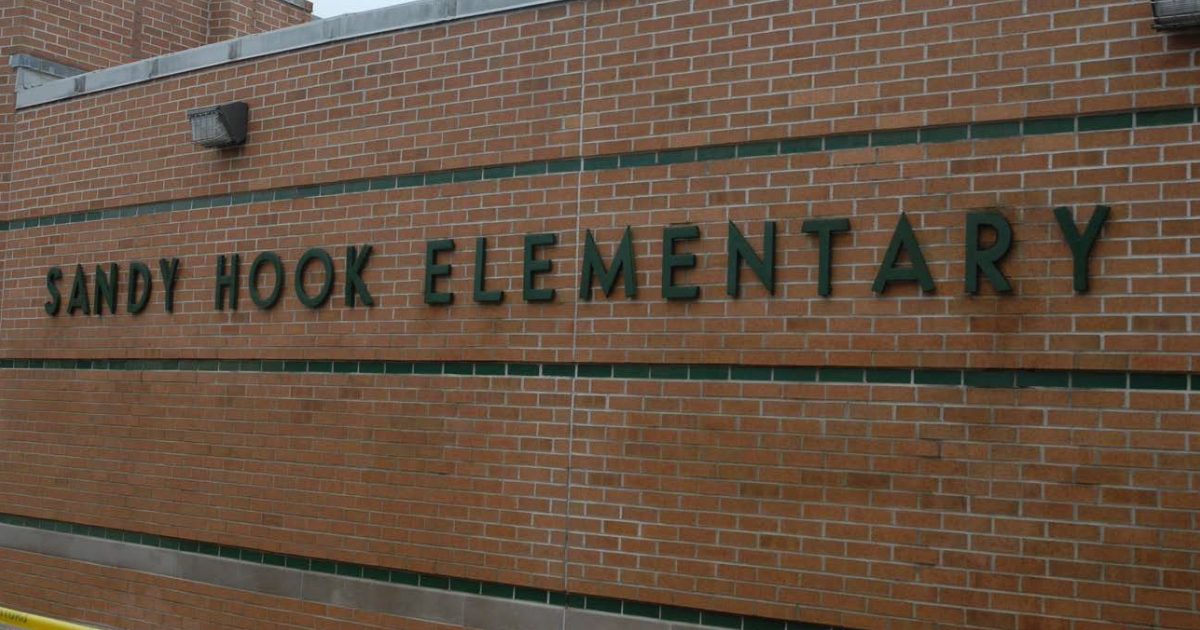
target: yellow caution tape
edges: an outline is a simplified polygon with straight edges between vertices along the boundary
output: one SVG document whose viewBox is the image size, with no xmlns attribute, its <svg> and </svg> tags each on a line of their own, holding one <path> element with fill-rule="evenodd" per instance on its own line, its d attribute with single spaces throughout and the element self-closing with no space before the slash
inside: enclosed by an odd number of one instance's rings
<svg viewBox="0 0 1200 630">
<path fill-rule="evenodd" d="M 68 622 L 53 619 L 0 607 L 0 624 L 31 630 L 96 630 L 96 629 Z"/>
</svg>

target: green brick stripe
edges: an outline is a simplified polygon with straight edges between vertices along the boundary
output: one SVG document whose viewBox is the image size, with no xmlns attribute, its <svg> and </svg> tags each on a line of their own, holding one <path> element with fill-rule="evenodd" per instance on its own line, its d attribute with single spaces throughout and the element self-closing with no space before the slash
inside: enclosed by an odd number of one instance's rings
<svg viewBox="0 0 1200 630">
<path fill-rule="evenodd" d="M 391 176 L 200 197 L 51 215 L 0 222 L 0 231 L 15 230 L 109 219 L 145 216 L 181 211 L 380 190 L 390 190 L 464 182 L 674 164 L 862 148 L 935 143 L 1190 124 L 1197 122 L 1197 108 L 1183 108 L 1130 111 L 1106 114 L 1006 121 L 829 135 L 657 151 L 524 162 L 485 167 L 436 171 L 398 176 Z"/>
<path fill-rule="evenodd" d="M 548 363 L 511 362 L 344 360 L 231 360 L 209 359 L 2 359 L 0 369 L 215 372 L 328 374 L 423 375 L 663 380 L 889 385 L 933 385 L 1012 389 L 1037 388 L 1141 390 L 1152 391 L 1200 391 L 1200 374 L 1074 370 L 1017 370 L 774 366 L 715 364 Z"/>
<path fill-rule="evenodd" d="M 0 524 L 31 528 L 217 557 L 302 571 L 327 574 L 505 599 L 669 621 L 694 623 L 698 625 L 739 630 L 845 630 L 833 626 L 725 613 L 716 611 L 589 595 L 423 573 L 301 556 L 268 552 L 253 549 L 81 524 L 9 514 L 0 514 Z"/>
</svg>

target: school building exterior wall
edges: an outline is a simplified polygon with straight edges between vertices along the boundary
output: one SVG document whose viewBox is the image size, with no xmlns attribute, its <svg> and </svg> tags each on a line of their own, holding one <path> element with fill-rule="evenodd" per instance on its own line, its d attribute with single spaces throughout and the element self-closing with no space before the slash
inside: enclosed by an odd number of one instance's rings
<svg viewBox="0 0 1200 630">
<path fill-rule="evenodd" d="M 1200 205 L 1196 35 L 1152 30 L 1149 2 L 1126 0 L 428 0 L 226 41 L 48 83 L 15 94 L 0 81 L 4 261 L 0 328 L 0 605 L 125 630 L 157 628 L 614 628 L 1103 630 L 1121 628 L 1200 629 Z M 250 140 L 238 149 L 204 149 L 191 143 L 187 111 L 234 100 L 250 104 Z"/>
</svg>

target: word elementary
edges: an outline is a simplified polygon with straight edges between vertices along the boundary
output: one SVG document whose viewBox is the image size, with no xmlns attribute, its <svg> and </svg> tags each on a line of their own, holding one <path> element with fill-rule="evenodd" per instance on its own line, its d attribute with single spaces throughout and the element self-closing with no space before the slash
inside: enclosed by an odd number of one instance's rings
<svg viewBox="0 0 1200 630">
<path fill-rule="evenodd" d="M 1006 218 L 998 212 L 973 212 L 966 214 L 964 268 L 966 293 L 977 293 L 982 275 L 998 293 L 1012 292 L 1012 285 L 998 267 L 1013 245 L 1012 229 Z M 586 230 L 579 283 L 579 299 L 590 301 L 596 284 L 607 297 L 621 278 L 626 297 L 635 297 L 637 288 L 632 229 L 627 227 L 608 264 L 590 230 Z M 901 212 L 873 284 L 874 292 L 883 294 L 891 282 L 915 282 L 927 293 L 937 288 L 908 218 Z M 739 298 L 741 267 L 746 265 L 769 294 L 774 294 L 776 222 L 762 223 L 762 242 L 757 250 L 734 223 L 727 224 L 726 294 Z M 661 228 L 661 296 L 668 300 L 691 300 L 699 298 L 700 286 L 679 283 L 676 274 L 697 266 L 697 255 L 680 251 L 685 242 L 702 238 L 697 225 L 673 225 Z M 106 268 L 96 265 L 91 290 L 83 265 L 77 265 L 65 308 L 67 314 L 102 315 L 106 307 L 111 315 L 117 313 L 120 266 L 113 262 Z M 1088 260 L 1110 211 L 1106 206 L 1096 206 L 1081 234 L 1068 207 L 1053 209 L 1064 242 L 1072 255 L 1074 290 L 1088 291 Z M 294 291 L 301 304 L 312 309 L 321 308 L 329 299 L 336 274 L 332 258 L 326 250 L 314 247 L 301 255 L 292 272 Z M 273 251 L 260 252 L 248 268 L 248 297 L 261 310 L 271 309 L 280 301 L 286 277 L 283 262 Z M 539 287 L 537 277 L 552 271 L 552 259 L 539 257 L 540 249 L 558 243 L 554 233 L 525 234 L 523 247 L 522 296 L 527 303 L 554 301 L 556 289 Z M 441 280 L 452 275 L 452 265 L 443 260 L 458 247 L 452 238 L 427 241 L 422 288 L 426 305 L 453 304 L 455 294 L 438 289 Z M 834 235 L 851 231 L 849 218 L 829 218 L 804 220 L 800 231 L 816 238 L 818 247 L 818 295 L 832 295 L 831 271 Z M 345 306 L 374 306 L 373 298 L 362 276 L 374 248 L 369 245 L 347 248 L 343 278 Z M 241 279 L 241 255 L 217 256 L 214 290 L 215 310 L 237 310 Z M 148 265 L 134 261 L 126 274 L 127 312 L 137 314 L 146 310 L 155 281 Z M 504 291 L 486 289 L 487 238 L 475 238 L 473 301 L 484 304 L 503 302 Z M 158 261 L 166 312 L 172 312 L 180 262 L 176 257 Z M 47 315 L 56 316 L 63 310 L 62 270 L 55 266 L 46 273 L 46 286 L 50 299 L 43 305 Z M 310 269 L 316 265 L 323 269 L 318 289 L 310 291 L 305 282 Z M 986 230 L 993 234 L 990 245 L 981 244 Z M 272 279 L 264 290 L 263 279 L 268 273 Z"/>
</svg>

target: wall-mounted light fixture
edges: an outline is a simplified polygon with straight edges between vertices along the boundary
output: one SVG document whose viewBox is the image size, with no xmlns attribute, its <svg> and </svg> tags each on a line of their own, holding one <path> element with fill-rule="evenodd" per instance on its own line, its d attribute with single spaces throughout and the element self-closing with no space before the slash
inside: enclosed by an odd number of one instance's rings
<svg viewBox="0 0 1200 630">
<path fill-rule="evenodd" d="M 207 148 L 224 148 L 243 144 L 247 139 L 248 105 L 242 101 L 189 110 L 187 114 L 191 126 L 192 142 Z"/>
<path fill-rule="evenodd" d="M 1161 30 L 1174 30 L 1200 27 L 1200 0 L 1151 0 L 1154 28 Z"/>
</svg>

